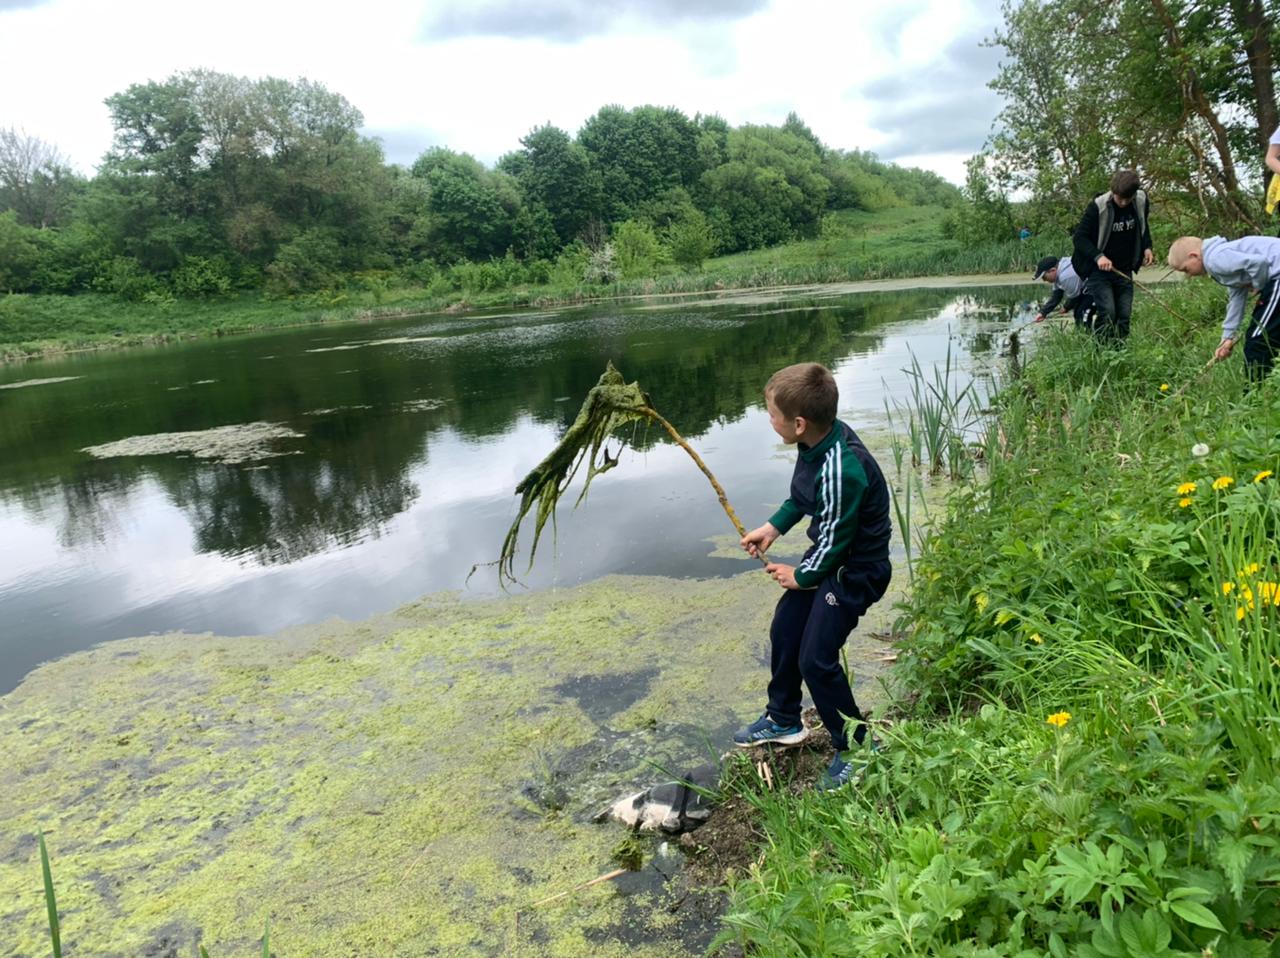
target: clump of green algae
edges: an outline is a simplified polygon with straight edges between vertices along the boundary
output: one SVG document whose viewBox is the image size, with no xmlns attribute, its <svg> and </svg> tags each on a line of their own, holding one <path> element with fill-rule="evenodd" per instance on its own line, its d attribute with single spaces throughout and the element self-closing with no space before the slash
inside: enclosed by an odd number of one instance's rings
<svg viewBox="0 0 1280 958">
<path fill-rule="evenodd" d="M 482 602 L 437 595 L 365 623 L 331 623 L 255 639 L 177 635 L 118 641 L 44 666 L 0 702 L 0 814 L 8 824 L 0 840 L 0 956 L 29 956 L 46 947 L 35 833 L 46 829 L 67 945 L 81 954 L 136 957 L 165 936 L 186 951 L 199 938 L 214 956 L 251 953 L 267 918 L 280 953 L 317 955 L 676 955 L 697 953 L 664 933 L 659 908 L 645 945 L 623 944 L 612 937 L 627 904 L 610 882 L 536 909 L 534 903 L 609 871 L 618 827 L 590 824 L 590 814 L 615 797 L 661 779 L 653 765 L 678 770 L 706 757 L 692 742 L 758 708 L 765 678 L 760 661 L 776 591 L 756 573 L 701 582 L 616 576 L 576 588 Z M 570 676 L 651 676 L 636 698 L 610 717 L 595 722 L 561 686 Z M 578 773 L 563 811 L 532 811 L 520 790 L 545 762 L 576 754 Z M 878 647 L 850 650 L 853 666 L 865 675 Z M 626 735 L 646 736 L 635 750 L 616 747 Z"/>
</svg>

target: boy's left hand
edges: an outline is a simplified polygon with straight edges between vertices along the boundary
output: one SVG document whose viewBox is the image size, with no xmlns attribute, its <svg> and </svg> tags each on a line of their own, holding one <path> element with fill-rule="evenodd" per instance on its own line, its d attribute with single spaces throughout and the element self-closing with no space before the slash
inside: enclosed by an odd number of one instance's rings
<svg viewBox="0 0 1280 958">
<path fill-rule="evenodd" d="M 1148 248 L 1143 251 L 1142 263 L 1143 261 L 1143 266 L 1147 267 L 1151 266 L 1154 261 L 1154 254 L 1152 248 Z"/>
<path fill-rule="evenodd" d="M 781 587 L 791 590 L 796 590 L 800 589 L 794 578 L 794 566 L 781 563 L 768 563 L 764 569 Z"/>
</svg>

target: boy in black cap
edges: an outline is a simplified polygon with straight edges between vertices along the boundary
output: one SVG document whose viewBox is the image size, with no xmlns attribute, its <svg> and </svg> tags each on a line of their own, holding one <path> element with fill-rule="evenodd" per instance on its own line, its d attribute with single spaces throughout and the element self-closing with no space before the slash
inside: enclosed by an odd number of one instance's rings
<svg viewBox="0 0 1280 958">
<path fill-rule="evenodd" d="M 1052 292 L 1035 317 L 1035 322 L 1041 322 L 1062 302 L 1062 312 L 1072 311 L 1076 326 L 1090 325 L 1092 321 L 1092 298 L 1083 292 L 1083 282 L 1077 274 L 1069 257 L 1046 256 L 1040 260 L 1033 275 L 1033 280 L 1041 280 L 1052 285 Z"/>
</svg>

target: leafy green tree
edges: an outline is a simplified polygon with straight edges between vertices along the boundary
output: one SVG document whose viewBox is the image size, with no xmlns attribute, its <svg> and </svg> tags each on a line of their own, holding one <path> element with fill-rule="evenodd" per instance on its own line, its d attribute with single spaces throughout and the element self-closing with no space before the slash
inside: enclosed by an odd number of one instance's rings
<svg viewBox="0 0 1280 958">
<path fill-rule="evenodd" d="M 625 279 L 644 277 L 653 275 L 666 253 L 649 223 L 628 220 L 616 226 L 612 239 L 615 261 L 621 277 Z"/>
<path fill-rule="evenodd" d="M 664 236 L 674 262 L 684 267 L 694 269 L 701 269 L 703 264 L 715 251 L 715 242 L 706 218 L 698 209 L 690 208 L 681 217 L 670 224 Z"/>
<path fill-rule="evenodd" d="M 966 245 L 1004 241 L 1014 238 L 1017 232 L 1011 203 L 1001 185 L 988 167 L 989 156 L 977 153 L 966 162 L 966 184 L 963 191 L 964 202 L 950 211 L 944 223 L 944 233 Z"/>
<path fill-rule="evenodd" d="M 413 165 L 410 174 L 426 183 L 426 243 L 431 255 L 442 262 L 452 262 L 461 259 L 479 260 L 503 255 L 513 242 L 514 217 L 519 207 L 519 196 L 514 181 L 504 173 L 491 173 L 472 157 L 441 148 L 426 151 Z"/>
<path fill-rule="evenodd" d="M 19 223 L 16 212 L 10 210 L 0 213 L 0 290 L 7 292 L 24 292 L 31 289 L 40 252 L 33 236 L 34 230 Z"/>
<path fill-rule="evenodd" d="M 1104 189 L 1111 172 L 1120 167 L 1137 168 L 1153 191 L 1200 222 L 1225 217 L 1251 225 L 1257 212 L 1263 146 L 1276 124 L 1272 53 L 1276 35 L 1276 11 L 1272 3 L 1250 0 L 1210 3 L 1193 0 L 1121 0 L 1103 5 L 1082 0 L 1023 0 L 1004 5 L 1004 25 L 991 42 L 1004 50 L 1000 70 L 991 85 L 1006 101 L 992 145 L 994 157 L 1011 172 L 1011 185 L 1029 191 L 1047 219 L 1073 219 L 1089 196 Z"/>
<path fill-rule="evenodd" d="M 556 259 L 560 250 L 564 247 L 556 231 L 554 220 L 548 210 L 540 204 L 523 204 L 517 213 L 513 222 L 514 249 L 524 258 L 532 261 Z"/>
<path fill-rule="evenodd" d="M 323 229 L 312 229 L 303 232 L 281 247 L 275 259 L 266 269 L 268 292 L 278 296 L 290 296 L 331 287 L 337 284 L 343 258 L 338 237 Z"/>
<path fill-rule="evenodd" d="M 0 132 L 0 211 L 13 209 L 20 224 L 38 228 L 54 227 L 67 222 L 74 198 L 83 187 L 83 180 L 70 169 L 61 153 L 52 145 L 12 128 L 2 128 Z"/>
<path fill-rule="evenodd" d="M 602 206 L 602 187 L 599 173 L 592 166 L 589 154 L 563 131 L 549 124 L 533 130 L 521 140 L 523 150 L 500 160 L 499 169 L 515 177 L 520 186 L 525 206 L 539 207 L 546 211 L 558 242 L 562 246 L 576 238 L 588 222 L 599 217 Z"/>
<path fill-rule="evenodd" d="M 186 258 L 171 276 L 171 286 L 176 295 L 189 298 L 207 298 L 228 293 L 232 287 L 232 277 L 227 263 L 222 259 L 193 256 Z"/>
<path fill-rule="evenodd" d="M 700 184 L 701 205 L 707 212 L 721 249 L 728 252 L 771 245 L 799 237 L 815 235 L 830 189 L 830 182 L 822 175 L 820 154 L 809 139 L 783 129 L 747 125 L 730 132 L 726 143 L 727 162 L 703 174 Z"/>
<path fill-rule="evenodd" d="M 603 214 L 609 221 L 618 222 L 633 216 L 642 205 L 670 189 L 693 186 L 702 171 L 698 153 L 698 129 L 683 113 L 673 108 L 643 106 L 629 111 L 615 104 L 602 108 L 584 124 L 576 140 L 587 152 L 600 178 L 603 195 Z"/>
<path fill-rule="evenodd" d="M 279 245 L 307 230 L 322 229 L 339 237 L 343 268 L 357 269 L 374 264 L 388 244 L 389 179 L 379 145 L 358 135 L 363 116 L 342 97 L 307 79 L 294 82 L 271 78 L 254 81 L 207 71 L 192 71 L 157 82 L 136 85 L 106 100 L 117 132 L 98 189 L 116 209 L 109 218 L 127 253 L 151 271 L 174 270 L 186 255 L 235 255 L 261 266 L 273 260 Z"/>
</svg>

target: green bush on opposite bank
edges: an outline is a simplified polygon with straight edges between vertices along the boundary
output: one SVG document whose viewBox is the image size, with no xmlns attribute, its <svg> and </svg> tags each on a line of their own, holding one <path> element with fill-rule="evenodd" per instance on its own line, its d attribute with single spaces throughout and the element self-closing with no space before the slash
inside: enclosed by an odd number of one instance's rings
<svg viewBox="0 0 1280 958">
<path fill-rule="evenodd" d="M 1271 954 L 1280 919 L 1280 791 L 1276 724 L 1280 711 L 1280 449 L 1280 379 L 1246 392 L 1238 358 L 1196 375 L 1217 339 L 1222 293 L 1204 282 L 1169 296 L 1191 329 L 1141 295 L 1132 342 L 1123 350 L 1101 350 L 1073 330 L 1043 336 L 1020 378 L 1004 384 L 985 436 L 977 481 L 957 492 L 916 563 L 904 645 L 894 678 L 902 720 L 883 731 L 888 746 L 858 791 L 795 800 L 741 785 L 761 810 L 769 840 L 762 864 L 736 883 L 726 937 L 760 955 L 897 956 L 1259 956 Z"/>
<path fill-rule="evenodd" d="M 1043 238 L 968 246 L 942 238 L 940 207 L 905 207 L 870 213 L 847 211 L 826 217 L 822 237 L 710 260 L 702 269 L 683 268 L 639 229 L 623 231 L 606 282 L 585 282 L 589 271 L 599 279 L 602 265 L 584 246 L 572 245 L 553 261 L 526 264 L 509 257 L 479 263 L 465 262 L 443 269 L 425 263 L 408 271 L 367 271 L 350 276 L 339 289 L 279 298 L 231 289 L 222 294 L 182 299 L 156 287 L 131 300 L 106 294 L 0 296 L 0 360 L 70 349 L 118 345 L 361 318 L 385 318 L 437 311 L 461 305 L 473 308 L 539 306 L 632 296 L 812 284 L 895 277 L 1027 271 L 1046 251 L 1057 251 Z M 213 266 L 184 274 L 185 288 L 213 288 L 221 276 Z"/>
</svg>

